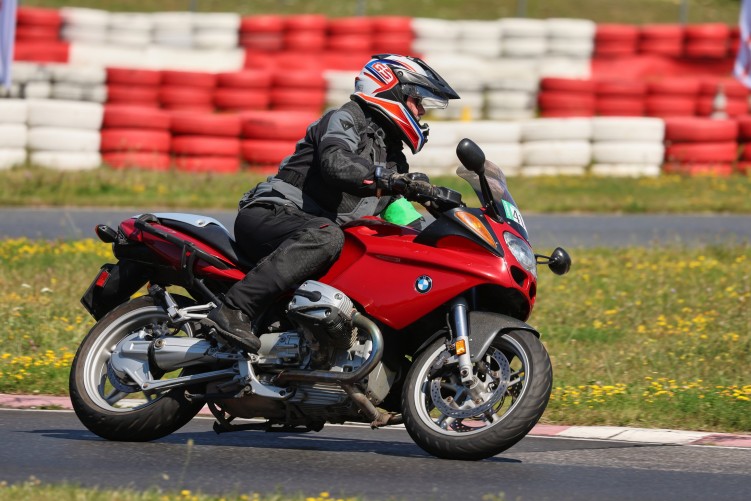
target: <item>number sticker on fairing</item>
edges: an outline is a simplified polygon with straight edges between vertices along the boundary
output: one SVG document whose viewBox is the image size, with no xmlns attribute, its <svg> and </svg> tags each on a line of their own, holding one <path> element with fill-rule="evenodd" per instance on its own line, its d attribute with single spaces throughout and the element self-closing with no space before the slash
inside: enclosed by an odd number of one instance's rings
<svg viewBox="0 0 751 501">
<path fill-rule="evenodd" d="M 506 217 L 507 218 L 512 220 L 519 224 L 526 232 L 527 230 L 525 224 L 522 217 L 521 213 L 518 208 L 509 202 L 505 200 L 500 200 L 502 201 Z"/>
</svg>

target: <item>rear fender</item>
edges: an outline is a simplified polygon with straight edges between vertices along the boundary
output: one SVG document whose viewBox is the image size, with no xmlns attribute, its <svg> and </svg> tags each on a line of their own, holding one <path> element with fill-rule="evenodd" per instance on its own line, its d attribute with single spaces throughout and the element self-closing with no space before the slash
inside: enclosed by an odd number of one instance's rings
<svg viewBox="0 0 751 501">
<path fill-rule="evenodd" d="M 110 311 L 126 301 L 149 280 L 144 265 L 131 261 L 120 261 L 116 264 L 107 264 L 103 265 L 96 277 L 81 299 L 81 303 L 96 320 L 100 319 Z"/>
</svg>

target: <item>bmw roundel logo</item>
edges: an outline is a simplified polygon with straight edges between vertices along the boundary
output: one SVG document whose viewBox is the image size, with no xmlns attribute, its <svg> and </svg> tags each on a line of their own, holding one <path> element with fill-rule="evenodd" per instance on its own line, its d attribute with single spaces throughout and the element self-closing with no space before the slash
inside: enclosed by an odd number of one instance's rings
<svg viewBox="0 0 751 501">
<path fill-rule="evenodd" d="M 432 280 L 428 275 L 423 275 L 418 278 L 415 283 L 415 288 L 418 292 L 422 294 L 426 293 L 430 291 L 432 287 Z"/>
</svg>

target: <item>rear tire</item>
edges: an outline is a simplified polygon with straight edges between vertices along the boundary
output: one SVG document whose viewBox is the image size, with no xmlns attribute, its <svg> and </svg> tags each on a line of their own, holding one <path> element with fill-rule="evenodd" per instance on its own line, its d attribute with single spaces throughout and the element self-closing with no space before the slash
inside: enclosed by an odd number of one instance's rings
<svg viewBox="0 0 751 501">
<path fill-rule="evenodd" d="M 168 323 L 168 316 L 163 308 L 155 304 L 151 296 L 142 296 L 117 307 L 97 322 L 84 339 L 79 348 L 72 364 L 69 383 L 70 398 L 77 416 L 87 429 L 107 440 L 141 442 L 154 440 L 169 435 L 183 426 L 193 418 L 205 404 L 201 401 L 193 402 L 186 400 L 184 388 L 168 390 L 160 394 L 139 394 L 146 397 L 146 403 L 133 407 L 121 405 L 128 402 L 110 383 L 107 376 L 107 363 L 116 344 L 125 337 L 140 329 L 148 328 L 155 323 Z M 173 296 L 182 307 L 190 299 Z"/>
<path fill-rule="evenodd" d="M 437 340 L 419 355 L 408 374 L 402 397 L 404 424 L 411 437 L 424 450 L 440 458 L 466 460 L 477 460 L 491 457 L 513 446 L 529 432 L 541 417 L 547 405 L 552 386 L 552 368 L 548 354 L 539 339 L 531 331 L 513 330 L 497 336 L 480 361 L 473 364 L 473 370 L 477 379 L 476 394 L 469 396 L 459 380 L 457 363 L 441 363 L 441 359 L 447 355 L 444 339 Z"/>
</svg>

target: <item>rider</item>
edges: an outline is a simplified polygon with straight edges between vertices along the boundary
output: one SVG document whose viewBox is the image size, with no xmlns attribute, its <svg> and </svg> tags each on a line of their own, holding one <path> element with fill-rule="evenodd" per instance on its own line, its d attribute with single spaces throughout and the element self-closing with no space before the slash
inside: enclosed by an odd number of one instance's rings
<svg viewBox="0 0 751 501">
<path fill-rule="evenodd" d="M 355 79 L 355 91 L 350 101 L 338 109 L 330 111 L 309 126 L 303 139 L 298 142 L 294 153 L 282 161 L 278 173 L 245 194 L 240 201 L 234 228 L 237 243 L 245 255 L 258 263 L 244 278 L 229 289 L 223 303 L 209 313 L 207 320 L 226 341 L 251 353 L 259 351 L 260 339 L 252 332 L 251 322 L 280 295 L 297 287 L 310 277 L 323 275 L 333 264 L 342 250 L 344 238 L 340 225 L 361 217 L 381 214 L 401 193 L 407 196 L 430 187 L 428 177 L 419 173 L 408 173 L 409 166 L 402 151 L 402 141 L 415 153 L 419 152 L 427 140 L 429 126 L 419 123 L 427 108 L 446 108 L 449 100 L 460 98 L 445 80 L 419 58 L 389 54 L 374 55 Z"/>
</svg>

